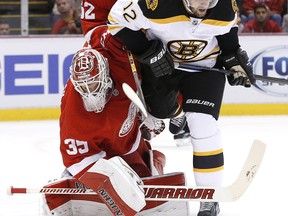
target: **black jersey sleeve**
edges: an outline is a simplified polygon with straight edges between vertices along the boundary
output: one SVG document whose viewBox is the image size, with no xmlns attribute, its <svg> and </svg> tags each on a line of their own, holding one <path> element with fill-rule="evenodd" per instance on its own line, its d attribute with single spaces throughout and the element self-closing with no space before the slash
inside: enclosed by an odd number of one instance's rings
<svg viewBox="0 0 288 216">
<path fill-rule="evenodd" d="M 132 53 L 136 55 L 140 55 L 147 51 L 149 49 L 150 45 L 150 44 L 144 32 L 140 30 L 138 31 L 134 31 L 130 29 L 126 28 L 124 28 L 116 34 L 115 37 L 121 41 Z"/>
<path fill-rule="evenodd" d="M 218 43 L 219 46 L 222 52 L 222 55 L 226 55 L 232 53 L 236 53 L 239 47 L 240 47 L 239 43 L 238 32 L 238 28 L 236 27 L 232 27 L 234 28 L 231 28 L 230 32 L 227 33 L 223 35 L 216 36 Z"/>
</svg>

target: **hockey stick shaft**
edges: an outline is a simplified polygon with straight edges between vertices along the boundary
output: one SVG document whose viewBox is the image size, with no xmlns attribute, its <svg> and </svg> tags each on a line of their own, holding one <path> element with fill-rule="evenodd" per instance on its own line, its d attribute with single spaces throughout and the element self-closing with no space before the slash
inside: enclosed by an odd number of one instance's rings
<svg viewBox="0 0 288 216">
<path fill-rule="evenodd" d="M 127 97 L 138 107 L 143 114 L 146 119 L 148 117 L 147 108 L 144 97 L 140 82 L 137 71 L 135 63 L 133 57 L 132 53 L 128 50 L 127 53 L 129 61 L 133 76 L 136 86 L 138 94 L 137 95 L 134 91 L 128 84 L 124 83 L 122 84 L 122 88 Z"/>
<path fill-rule="evenodd" d="M 228 202 L 235 201 L 241 197 L 247 189 L 254 178 L 262 161 L 265 151 L 266 145 L 260 141 L 255 140 L 250 150 L 249 154 L 241 171 L 237 179 L 231 186 L 225 187 L 202 187 L 197 186 L 193 187 L 187 186 L 178 186 L 156 185 L 144 185 L 142 186 L 145 192 L 145 199 L 152 201 L 167 201 L 171 200 L 178 201 L 203 201 L 224 202 Z M 96 193 L 90 189 L 66 188 L 41 188 L 37 189 L 29 188 L 20 188 L 10 187 L 6 192 L 11 195 L 20 193 L 24 194 L 31 193 L 54 194 L 87 194 L 95 195 Z"/>
<path fill-rule="evenodd" d="M 152 201 L 168 201 L 172 200 L 183 201 L 189 201 L 210 200 L 214 200 L 213 195 L 215 192 L 215 188 L 197 187 L 177 186 L 155 185 L 144 185 L 143 188 L 145 192 L 145 200 Z M 97 193 L 90 189 L 65 188 L 22 188 L 10 187 L 7 192 L 9 195 L 18 194 L 47 194 L 68 195 L 97 195 Z"/>
<path fill-rule="evenodd" d="M 143 104 L 146 110 L 147 110 L 146 104 L 145 101 L 143 92 L 141 86 L 137 71 L 135 63 L 133 57 L 132 53 L 128 50 L 127 52 L 129 61 L 133 75 L 136 86 L 139 96 L 139 97 Z"/>
<path fill-rule="evenodd" d="M 177 69 L 188 72 L 192 72 L 207 71 L 213 71 L 222 73 L 226 75 L 230 75 L 234 73 L 234 71 L 226 70 L 222 69 L 214 68 L 199 66 L 195 66 L 186 64 L 182 64 L 176 63 L 175 65 L 175 69 Z M 288 84 L 288 79 L 272 77 L 257 75 L 256 74 L 254 75 L 256 79 L 261 81 L 277 83 L 282 84 Z"/>
</svg>

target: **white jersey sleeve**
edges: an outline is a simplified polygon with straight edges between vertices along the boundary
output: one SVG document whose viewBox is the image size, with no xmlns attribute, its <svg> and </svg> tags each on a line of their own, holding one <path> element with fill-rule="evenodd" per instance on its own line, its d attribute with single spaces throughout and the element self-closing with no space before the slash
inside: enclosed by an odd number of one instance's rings
<svg viewBox="0 0 288 216">
<path fill-rule="evenodd" d="M 126 27 L 132 30 L 137 31 L 143 29 L 148 29 L 150 28 L 149 23 L 146 17 L 144 16 L 142 11 L 138 4 L 138 0 L 133 0 L 129 1 L 125 0 L 117 0 L 117 2 L 115 3 L 110 11 L 108 18 L 108 27 L 112 35 L 113 35 L 117 34 L 120 30 Z"/>
</svg>

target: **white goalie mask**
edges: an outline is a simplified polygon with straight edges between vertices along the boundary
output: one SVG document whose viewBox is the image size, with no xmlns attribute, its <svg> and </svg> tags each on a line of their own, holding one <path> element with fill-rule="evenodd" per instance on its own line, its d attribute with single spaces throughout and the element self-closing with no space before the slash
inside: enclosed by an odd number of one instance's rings
<svg viewBox="0 0 288 216">
<path fill-rule="evenodd" d="M 185 7 L 188 13 L 192 14 L 200 18 L 204 17 L 206 14 L 208 9 L 215 7 L 218 2 L 218 0 L 182 0 Z"/>
<path fill-rule="evenodd" d="M 70 69 L 71 76 L 70 77 L 75 89 L 82 97 L 84 104 L 86 110 L 90 112 L 94 111 L 94 112 L 98 113 L 103 110 L 105 105 L 109 100 L 111 96 L 113 88 L 113 83 L 111 77 L 110 79 L 108 62 L 106 58 L 96 50 L 89 48 L 85 48 L 80 50 L 74 55 Z"/>
</svg>

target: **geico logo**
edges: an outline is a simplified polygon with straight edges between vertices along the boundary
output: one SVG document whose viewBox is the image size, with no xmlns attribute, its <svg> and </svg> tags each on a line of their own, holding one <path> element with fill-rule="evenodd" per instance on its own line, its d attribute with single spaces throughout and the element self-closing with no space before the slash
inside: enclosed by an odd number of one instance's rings
<svg viewBox="0 0 288 216">
<path fill-rule="evenodd" d="M 186 102 L 186 104 L 196 104 L 206 106 L 213 107 L 216 105 L 213 103 L 208 101 L 196 99 L 187 99 Z"/>
<path fill-rule="evenodd" d="M 41 54 L 37 55 L 4 55 L 1 66 L 1 71 L 3 79 L 0 80 L 0 93 L 6 95 L 21 95 L 44 94 L 54 94 L 61 93 L 70 75 L 69 71 L 69 67 L 72 61 L 73 53 L 67 56 L 63 56 L 56 54 L 48 54 L 46 55 Z"/>
<path fill-rule="evenodd" d="M 288 78 L 288 59 L 287 55 L 288 51 L 288 46 L 278 46 L 274 47 L 268 48 L 256 54 L 251 58 L 251 62 L 253 66 L 254 73 L 259 75 L 275 77 L 282 78 Z M 267 94 L 288 97 L 288 85 L 269 82 L 257 81 L 255 85 L 256 89 Z"/>
</svg>

